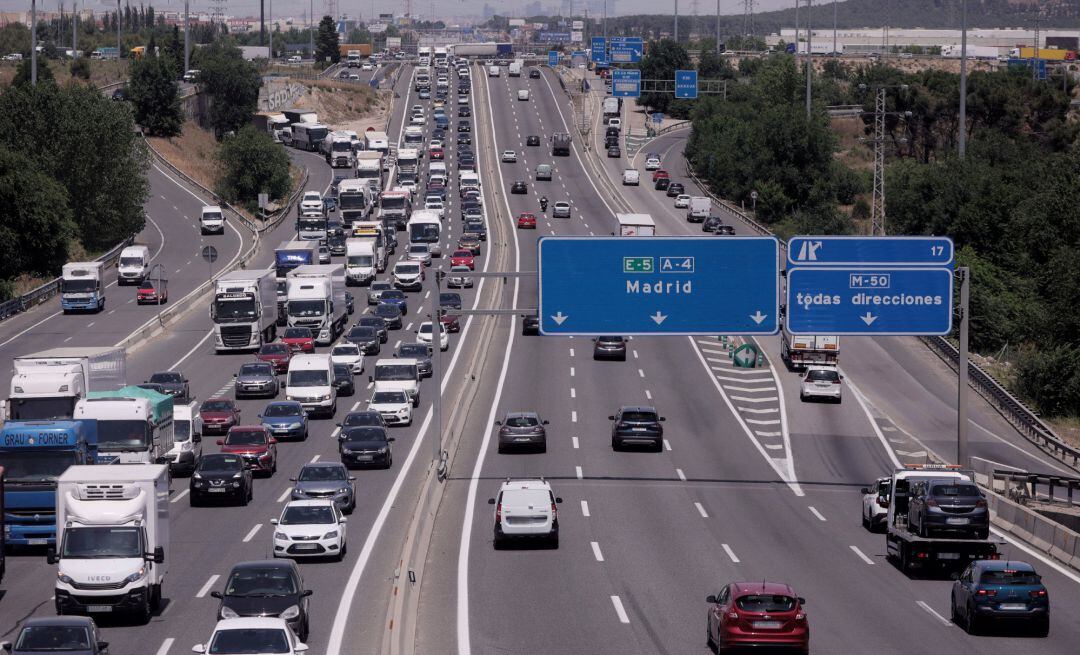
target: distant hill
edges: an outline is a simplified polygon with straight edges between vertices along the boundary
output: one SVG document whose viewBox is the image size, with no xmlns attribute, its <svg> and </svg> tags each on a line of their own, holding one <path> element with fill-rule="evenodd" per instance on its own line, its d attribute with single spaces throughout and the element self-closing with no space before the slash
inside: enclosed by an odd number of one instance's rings
<svg viewBox="0 0 1080 655">
<path fill-rule="evenodd" d="M 837 25 L 842 28 L 877 27 L 884 25 L 895 28 L 959 29 L 961 21 L 961 0 L 848 0 L 837 4 Z M 1042 5 L 1041 28 L 1080 28 L 1080 0 L 967 0 L 968 28 L 1034 28 L 1034 10 Z M 795 11 L 793 7 L 785 10 L 759 13 L 754 16 L 755 34 L 775 32 L 782 26 L 791 28 L 795 23 Z M 833 12 L 831 0 L 818 0 L 812 3 L 811 26 L 832 26 Z M 799 24 L 805 24 L 805 1 L 799 12 Z"/>
</svg>

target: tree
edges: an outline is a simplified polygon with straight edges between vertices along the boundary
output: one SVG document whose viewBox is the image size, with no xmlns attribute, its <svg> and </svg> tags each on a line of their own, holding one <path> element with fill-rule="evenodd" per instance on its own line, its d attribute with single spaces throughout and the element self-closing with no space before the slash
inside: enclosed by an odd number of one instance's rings
<svg viewBox="0 0 1080 655">
<path fill-rule="evenodd" d="M 338 35 L 334 19 L 329 16 L 324 16 L 319 24 L 315 40 L 315 52 L 316 67 L 322 68 L 330 64 L 337 64 L 340 60 L 340 52 L 338 46 Z"/>
<path fill-rule="evenodd" d="M 75 230 L 66 189 L 55 180 L 40 171 L 30 159 L 0 145 L 0 216 L 5 217 L 0 223 L 0 279 L 10 279 L 26 273 L 37 276 L 55 276 L 67 260 L 68 248 L 75 234 Z"/>
<path fill-rule="evenodd" d="M 73 60 L 70 65 L 70 72 L 72 76 L 85 80 L 89 80 L 91 75 L 91 70 L 89 60 L 85 57 L 81 56 Z"/>
<path fill-rule="evenodd" d="M 647 53 L 640 62 L 641 76 L 643 80 L 674 80 L 676 70 L 688 70 L 692 68 L 688 52 L 683 46 L 670 39 L 664 39 L 657 42 L 651 42 Z M 651 92 L 641 94 L 639 103 L 657 111 L 666 112 L 673 99 L 673 94 L 666 92 L 661 93 Z"/>
<path fill-rule="evenodd" d="M 19 53 L 27 57 L 29 56 L 31 44 L 30 31 L 23 23 L 11 22 L 0 28 L 0 52 L 5 54 L 10 53 Z"/>
<path fill-rule="evenodd" d="M 130 70 L 130 78 L 127 87 L 129 97 L 135 108 L 135 121 L 153 136 L 171 137 L 180 134 L 184 118 L 180 102 L 176 75 L 169 58 L 148 56 L 134 62 Z"/>
<path fill-rule="evenodd" d="M 32 60 L 28 57 L 21 61 L 16 69 L 16 73 L 11 83 L 13 87 L 23 86 L 27 87 L 31 86 L 31 80 Z M 38 84 L 49 83 L 55 83 L 54 75 L 47 59 L 43 56 L 37 57 L 37 80 Z"/>
<path fill-rule="evenodd" d="M 243 60 L 240 49 L 219 39 L 207 47 L 197 50 L 197 63 L 193 66 L 200 70 L 200 85 L 210 99 L 209 121 L 219 139 L 228 132 L 236 132 L 249 123 L 257 108 L 259 91 L 262 81 L 258 69 L 250 62 Z"/>
<path fill-rule="evenodd" d="M 246 125 L 234 136 L 227 138 L 222 144 L 218 153 L 221 171 L 217 186 L 218 193 L 228 201 L 244 203 L 250 210 L 257 207 L 258 194 L 267 193 L 272 200 L 285 197 L 290 188 L 289 158 L 280 144 L 274 142 L 272 138 L 252 125 Z"/>
</svg>

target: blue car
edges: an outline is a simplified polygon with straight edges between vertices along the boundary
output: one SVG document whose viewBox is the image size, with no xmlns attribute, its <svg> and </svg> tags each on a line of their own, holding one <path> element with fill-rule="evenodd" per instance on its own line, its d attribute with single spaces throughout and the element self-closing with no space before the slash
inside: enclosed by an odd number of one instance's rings
<svg viewBox="0 0 1080 655">
<path fill-rule="evenodd" d="M 1025 562 L 1004 560 L 978 560 L 970 564 L 954 582 L 951 597 L 951 614 L 953 623 L 964 627 L 968 633 L 978 634 L 991 624 L 1016 622 L 1027 623 L 1040 638 L 1047 636 L 1049 629 L 1049 600 L 1047 591 L 1034 567 Z"/>
<path fill-rule="evenodd" d="M 290 438 L 302 440 L 306 440 L 308 436 L 308 418 L 302 405 L 295 401 L 276 401 L 268 404 L 259 416 L 262 426 L 266 428 L 275 439 Z"/>
<path fill-rule="evenodd" d="M 392 304 L 397 306 L 401 311 L 402 315 L 408 315 L 408 304 L 407 295 L 402 291 L 395 289 L 391 290 L 385 291 L 380 295 L 379 300 L 382 303 Z"/>
</svg>

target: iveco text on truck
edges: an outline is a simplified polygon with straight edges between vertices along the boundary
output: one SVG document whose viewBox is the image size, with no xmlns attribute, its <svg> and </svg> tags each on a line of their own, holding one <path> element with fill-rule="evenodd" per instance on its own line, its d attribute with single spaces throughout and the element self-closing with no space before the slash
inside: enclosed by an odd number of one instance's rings
<svg viewBox="0 0 1080 655">
<path fill-rule="evenodd" d="M 341 264 L 301 266 L 293 270 L 287 278 L 288 326 L 293 327 L 309 327 L 315 335 L 315 342 L 320 345 L 330 345 L 344 329 L 347 318 L 347 311 L 345 299 L 346 288 L 345 271 Z"/>
<path fill-rule="evenodd" d="M 64 264 L 62 268 L 60 299 L 61 308 L 65 314 L 76 310 L 95 311 L 102 311 L 105 306 L 105 299 L 104 262 L 73 262 Z"/>
<path fill-rule="evenodd" d="M 162 461 L 173 445 L 173 397 L 152 390 L 134 386 L 128 386 L 112 392 L 91 392 L 75 405 L 75 419 L 98 419 L 98 446 L 99 456 L 117 455 L 120 464 L 151 463 Z"/>
<path fill-rule="evenodd" d="M 256 350 L 264 344 L 273 341 L 276 335 L 276 324 L 278 319 L 275 270 L 238 270 L 227 273 L 217 279 L 215 293 L 210 310 L 215 332 L 215 350 L 219 352 L 231 350 Z"/>
<path fill-rule="evenodd" d="M 8 407 L 9 418 L 13 420 L 41 420 L 73 418 L 76 403 L 92 391 L 114 391 L 126 385 L 126 355 L 124 349 L 113 347 L 61 347 L 14 358 Z"/>
</svg>

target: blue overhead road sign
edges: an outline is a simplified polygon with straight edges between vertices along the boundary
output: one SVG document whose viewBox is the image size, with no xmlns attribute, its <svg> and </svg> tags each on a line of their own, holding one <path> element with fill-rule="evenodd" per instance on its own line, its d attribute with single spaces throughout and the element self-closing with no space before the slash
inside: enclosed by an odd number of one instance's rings
<svg viewBox="0 0 1080 655">
<path fill-rule="evenodd" d="M 559 61 L 559 51 L 548 51 L 548 65 L 553 68 L 557 66 Z"/>
<path fill-rule="evenodd" d="M 606 39 L 603 37 L 592 37 L 591 42 L 591 58 L 594 63 L 598 65 L 607 65 L 607 52 Z"/>
<path fill-rule="evenodd" d="M 805 236 L 791 237 L 788 246 L 788 262 L 790 266 L 830 266 L 843 265 L 876 266 L 880 265 L 899 266 L 952 266 L 954 258 L 954 248 L 952 240 L 947 237 L 883 237 Z"/>
<path fill-rule="evenodd" d="M 952 312 L 953 272 L 949 267 L 923 268 L 875 267 L 789 267 L 787 275 L 787 329 L 794 335 L 945 335 L 951 330 Z"/>
<path fill-rule="evenodd" d="M 698 97 L 698 80 L 697 71 L 693 70 L 675 70 L 675 98 L 693 99 Z"/>
<path fill-rule="evenodd" d="M 778 331 L 779 243 L 774 237 L 542 237 L 538 243 L 539 312 L 541 333 L 548 335 L 717 334 L 774 334 Z"/>
<path fill-rule="evenodd" d="M 640 96 L 641 78 L 641 71 L 637 69 L 612 69 L 611 74 L 612 82 L 611 95 L 615 97 L 632 97 L 636 98 Z"/>
<path fill-rule="evenodd" d="M 608 51 L 608 59 L 609 63 L 636 63 L 640 62 L 643 54 L 644 46 L 642 37 L 611 37 L 607 39 Z"/>
</svg>

